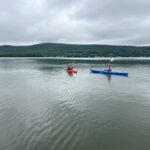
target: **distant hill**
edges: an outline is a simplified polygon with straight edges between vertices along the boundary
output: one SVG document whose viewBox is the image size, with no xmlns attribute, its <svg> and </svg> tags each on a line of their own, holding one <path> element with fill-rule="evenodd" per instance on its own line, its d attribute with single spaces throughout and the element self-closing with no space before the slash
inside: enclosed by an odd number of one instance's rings
<svg viewBox="0 0 150 150">
<path fill-rule="evenodd" d="M 43 43 L 41 44 L 37 44 L 29 46 L 10 46 L 8 45 L 0 46 L 0 57 L 54 57 L 58 56 L 67 57 L 119 57 L 117 56 L 124 57 L 150 57 L 150 46 L 145 46 L 141 47 L 135 46 L 123 46 L 103 45 L 95 45 L 97 44 L 90 45 L 70 44 L 49 43 Z"/>
</svg>

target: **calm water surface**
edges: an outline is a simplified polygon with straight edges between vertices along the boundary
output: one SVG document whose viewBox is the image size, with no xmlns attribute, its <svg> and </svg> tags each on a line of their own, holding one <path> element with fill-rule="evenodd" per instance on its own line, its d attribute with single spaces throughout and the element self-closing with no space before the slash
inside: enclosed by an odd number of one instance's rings
<svg viewBox="0 0 150 150">
<path fill-rule="evenodd" d="M 89 68 L 105 68 L 106 63 L 100 61 L 96 62 L 87 62 L 77 63 L 75 66 L 78 73 L 70 77 L 63 69 L 68 62 L 62 60 L 36 59 L 0 59 L 0 150 L 149 150 L 150 148 L 150 63 L 121 63 L 113 64 L 113 70 L 129 72 L 129 77 L 115 76 L 108 76 L 89 73 Z"/>
</svg>

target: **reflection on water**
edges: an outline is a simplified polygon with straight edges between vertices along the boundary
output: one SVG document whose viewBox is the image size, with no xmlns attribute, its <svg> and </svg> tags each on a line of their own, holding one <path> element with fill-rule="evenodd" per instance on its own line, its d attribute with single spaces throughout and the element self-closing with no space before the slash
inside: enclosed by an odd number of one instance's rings
<svg viewBox="0 0 150 150">
<path fill-rule="evenodd" d="M 107 75 L 109 83 L 111 80 L 111 76 L 113 75 Z"/>
<path fill-rule="evenodd" d="M 149 73 L 150 75 L 150 63 L 145 64 L 135 63 L 113 63 L 113 71 L 120 71 L 129 72 L 130 76 L 127 78 L 119 76 L 96 74 L 90 73 L 90 68 L 104 68 L 107 64 L 101 61 L 95 62 L 79 62 L 74 66 L 78 73 L 71 76 L 63 69 L 69 61 L 64 60 L 38 59 L 27 59 L 0 59 L 0 142 L 0 149 L 5 150 L 73 150 L 95 150 L 99 149 L 108 150 L 112 149 L 131 150 L 145 150 L 149 149 L 150 145 L 149 141 L 150 137 L 150 82 Z"/>
</svg>

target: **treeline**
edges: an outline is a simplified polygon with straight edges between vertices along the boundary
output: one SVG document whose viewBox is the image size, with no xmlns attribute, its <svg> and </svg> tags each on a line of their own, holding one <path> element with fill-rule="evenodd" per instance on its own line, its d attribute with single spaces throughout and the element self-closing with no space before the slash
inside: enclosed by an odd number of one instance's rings
<svg viewBox="0 0 150 150">
<path fill-rule="evenodd" d="M 29 46 L 7 46 L 9 45 L 0 46 L 0 57 L 58 57 L 56 56 L 65 57 L 143 57 L 150 57 L 150 46 L 139 47 L 135 46 L 123 46 L 103 45 L 85 45 L 73 44 L 69 44 L 49 43 L 44 43 L 42 44 L 37 44 Z"/>
</svg>

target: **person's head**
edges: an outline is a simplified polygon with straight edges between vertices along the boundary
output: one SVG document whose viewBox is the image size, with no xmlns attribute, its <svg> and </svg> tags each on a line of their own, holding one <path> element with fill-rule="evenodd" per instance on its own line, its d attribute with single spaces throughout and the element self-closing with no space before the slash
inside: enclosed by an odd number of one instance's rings
<svg viewBox="0 0 150 150">
<path fill-rule="evenodd" d="M 108 64 L 108 67 L 111 67 L 111 64 Z"/>
</svg>

